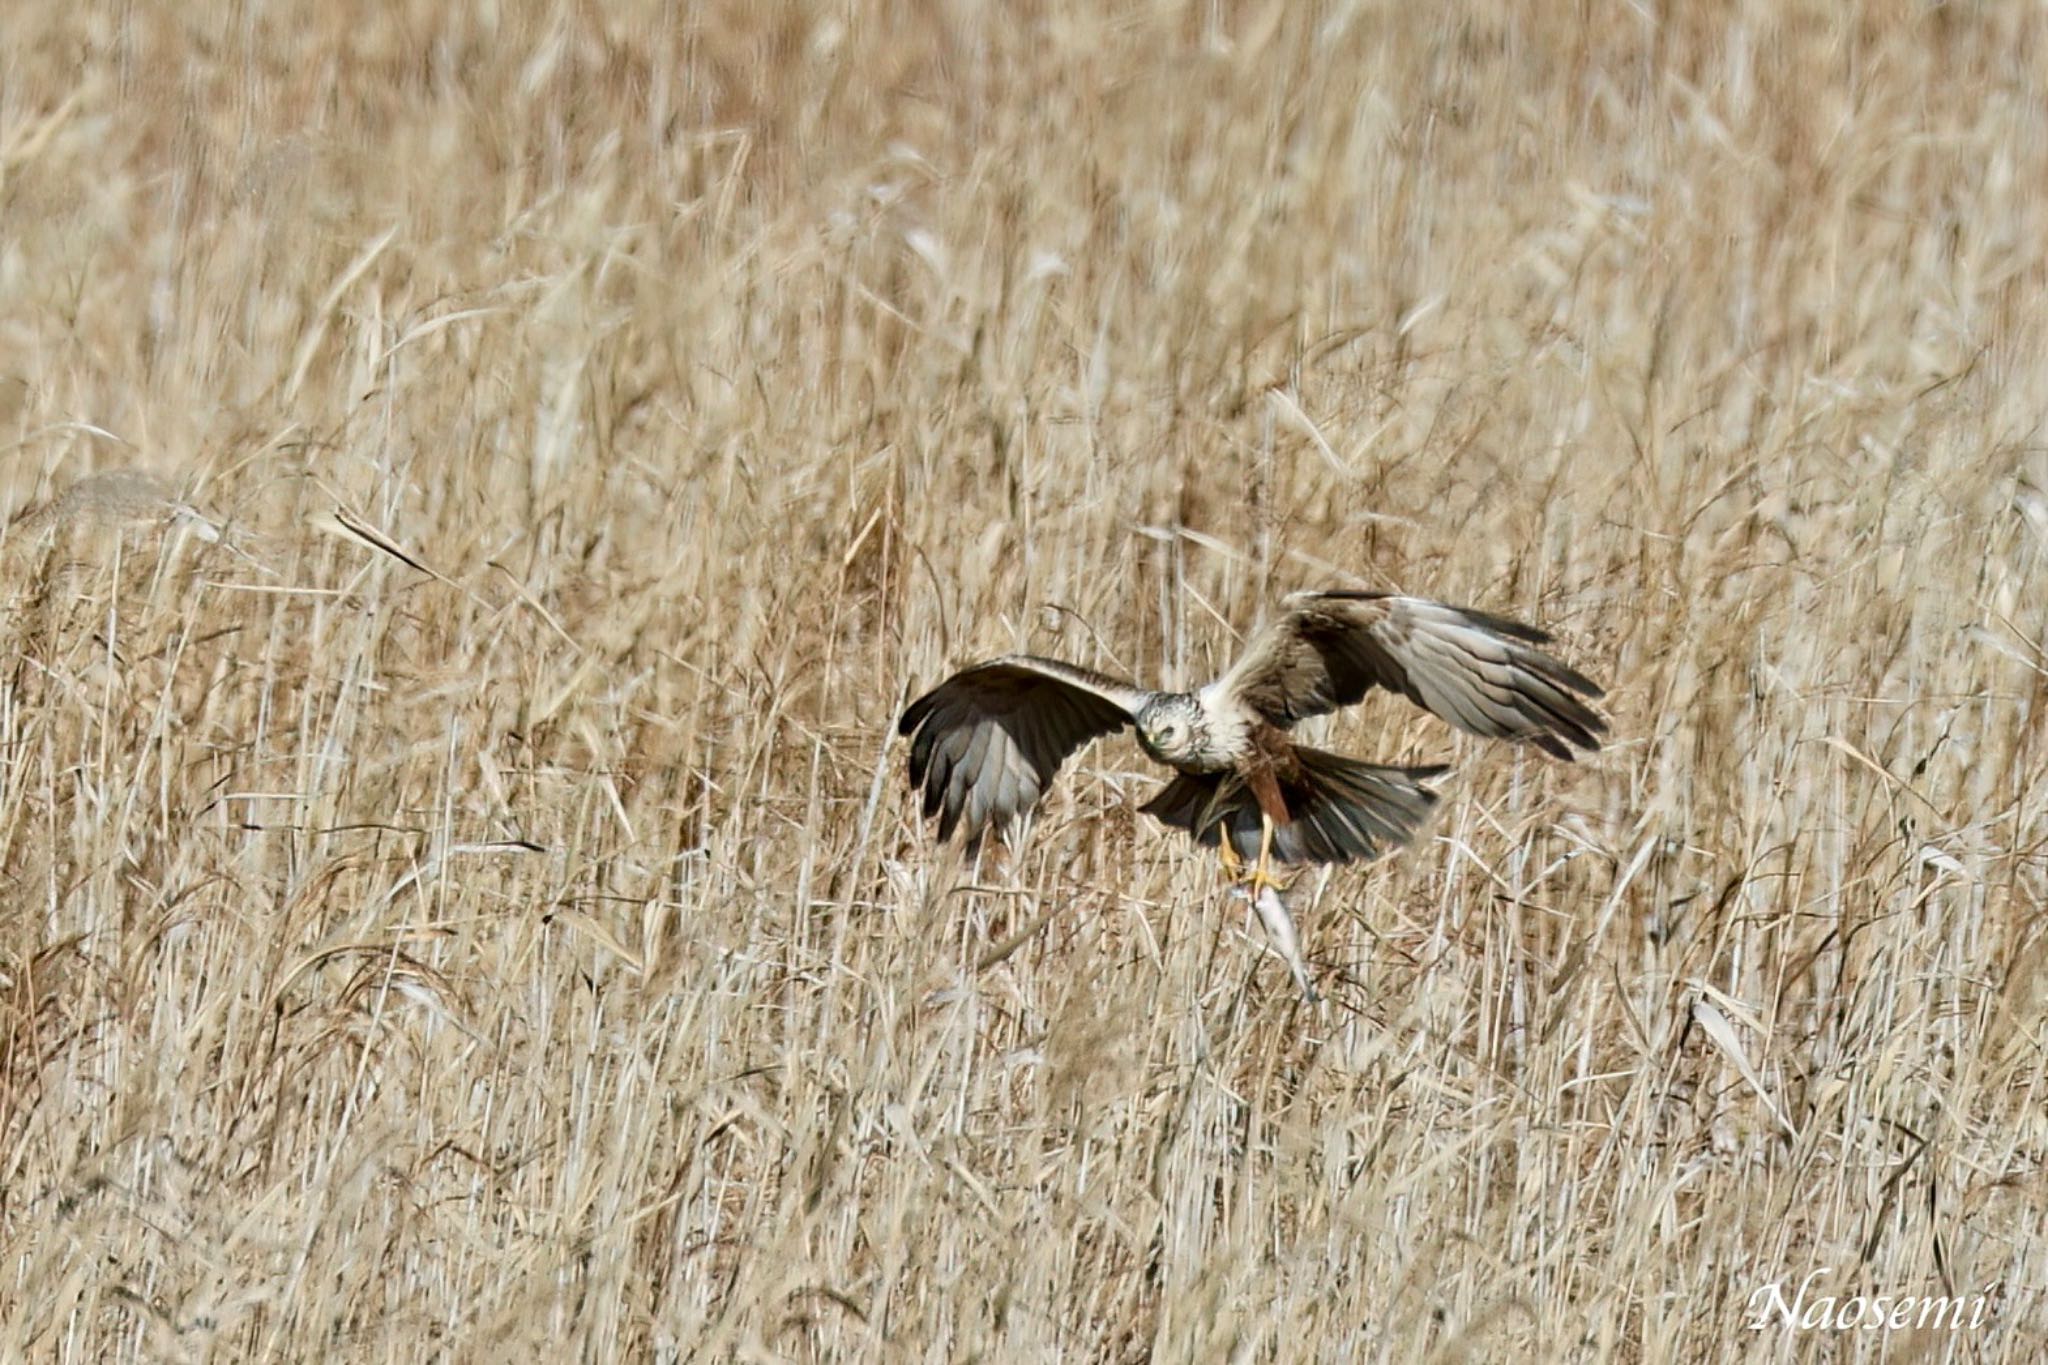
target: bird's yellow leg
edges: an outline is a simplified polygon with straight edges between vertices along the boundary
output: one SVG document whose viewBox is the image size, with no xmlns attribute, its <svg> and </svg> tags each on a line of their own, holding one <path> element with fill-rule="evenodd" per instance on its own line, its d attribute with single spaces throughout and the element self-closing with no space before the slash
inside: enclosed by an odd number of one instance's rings
<svg viewBox="0 0 2048 1365">
<path fill-rule="evenodd" d="M 1247 880 L 1255 892 L 1261 887 L 1270 886 L 1284 889 L 1290 880 L 1275 875 L 1272 869 L 1271 858 L 1275 829 L 1271 816 L 1261 809 L 1261 836 L 1257 859 Z"/>
<path fill-rule="evenodd" d="M 1244 881 L 1244 865 L 1234 846 L 1227 826 L 1223 831 L 1218 847 L 1219 860 L 1226 876 L 1234 883 Z"/>
</svg>

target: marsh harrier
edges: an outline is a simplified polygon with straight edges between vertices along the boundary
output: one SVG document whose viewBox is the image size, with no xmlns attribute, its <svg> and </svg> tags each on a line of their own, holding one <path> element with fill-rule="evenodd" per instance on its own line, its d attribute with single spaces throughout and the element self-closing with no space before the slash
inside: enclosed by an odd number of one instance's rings
<svg viewBox="0 0 2048 1365">
<path fill-rule="evenodd" d="M 1479 736 L 1526 742 L 1561 760 L 1598 747 L 1607 723 L 1580 698 L 1601 698 L 1602 688 L 1542 649 L 1548 634 L 1510 619 L 1413 597 L 1374 592 L 1330 591 L 1296 593 L 1223 676 L 1192 692 L 1160 692 L 1053 659 L 1015 654 L 965 668 L 909 705 L 897 729 L 911 740 L 909 776 L 944 839 L 960 829 L 971 839 L 1032 809 L 1067 756 L 1092 739 L 1132 726 L 1144 751 L 1177 774 L 1141 809 L 1218 852 L 1233 880 L 1247 881 L 1254 897 L 1275 882 L 1270 866 L 1368 860 L 1411 840 L 1438 798 L 1424 783 L 1446 767 L 1382 767 L 1295 743 L 1295 723 L 1359 702 L 1375 686 L 1399 693 L 1434 715 Z"/>
</svg>

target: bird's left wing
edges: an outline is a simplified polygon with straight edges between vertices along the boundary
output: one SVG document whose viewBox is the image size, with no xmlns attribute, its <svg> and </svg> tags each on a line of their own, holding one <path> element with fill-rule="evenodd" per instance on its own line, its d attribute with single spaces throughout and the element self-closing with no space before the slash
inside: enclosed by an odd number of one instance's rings
<svg viewBox="0 0 2048 1365">
<path fill-rule="evenodd" d="M 942 840 L 959 826 L 973 839 L 991 824 L 1003 824 L 1034 807 L 1063 761 L 1084 743 L 1130 724 L 1152 694 L 1124 681 L 1069 664 L 1033 656 L 1013 655 L 966 668 L 912 703 L 900 717 L 898 732 L 911 738 L 909 773 L 912 788 L 922 791 L 924 815 L 938 815 Z"/>
<path fill-rule="evenodd" d="M 1411 597 L 1367 592 L 1301 592 L 1285 598 L 1283 614 L 1256 637 L 1216 687 L 1280 727 L 1354 703 L 1376 685 L 1401 694 L 1438 717 L 1480 736 L 1529 741 L 1557 758 L 1572 759 L 1572 748 L 1597 749 L 1608 724 L 1580 698 L 1600 698 L 1603 689 L 1541 648 L 1551 638 L 1540 630 L 1500 616 Z"/>
</svg>

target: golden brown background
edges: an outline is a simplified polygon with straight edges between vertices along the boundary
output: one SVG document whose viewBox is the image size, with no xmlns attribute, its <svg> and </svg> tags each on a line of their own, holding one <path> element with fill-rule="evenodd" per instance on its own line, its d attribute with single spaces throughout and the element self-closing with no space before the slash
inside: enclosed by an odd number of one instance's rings
<svg viewBox="0 0 2048 1365">
<path fill-rule="evenodd" d="M 2045 19 L 2033 7 L 1959 4 L 388 4 L 101 5 L 20 0 L 0 60 L 0 591 L 0 1356 L 103 1359 L 1758 1360 L 1837 1352 L 2019 1362 L 2048 1331 L 2048 860 Z M 1296 911 L 1330 1004 L 1307 1010 L 1207 860 L 1135 815 L 1153 771 L 1126 739 L 1082 754 L 1013 855 L 939 851 L 906 796 L 891 721 L 905 697 L 970 660 L 1023 647 L 1154 681 L 1199 682 L 1283 590 L 1340 584 L 1416 591 L 1549 623 L 1565 656 L 1611 684 L 1612 744 L 1572 768 L 1481 744 L 1377 702 L 1321 732 L 1361 756 L 1459 765 L 1427 837 L 1399 860 L 1300 882 Z M 1839 1339 L 1745 1331 L 1753 1290 L 1824 1268 L 1827 1292 L 1990 1294 L 1984 1329 Z"/>
</svg>

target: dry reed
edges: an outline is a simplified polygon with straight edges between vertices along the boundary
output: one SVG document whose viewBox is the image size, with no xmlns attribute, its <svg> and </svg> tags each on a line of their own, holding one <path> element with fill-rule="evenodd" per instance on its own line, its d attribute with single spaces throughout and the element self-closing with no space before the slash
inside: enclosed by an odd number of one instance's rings
<svg viewBox="0 0 2048 1365">
<path fill-rule="evenodd" d="M 2043 453 L 2048 19 L 2024 6 L 1202 4 L 90 6 L 19 0 L 0 62 L 0 419 L 9 639 L 0 710 L 0 1357 L 65 1359 L 2032 1360 L 2047 1330 L 2048 456 Z M 1135 815 L 1150 769 L 1124 741 L 1087 751 L 1012 852 L 963 867 L 915 819 L 889 724 L 907 694 L 969 659 L 1023 647 L 1158 680 L 1199 676 L 1282 590 L 1391 585 L 1548 622 L 1611 691 L 1615 743 L 1572 768 L 1469 743 L 1390 704 L 1326 727 L 1338 748 L 1459 766 L 1438 821 L 1404 858 L 1306 883 L 1296 912 L 1329 1001 L 1309 1010 L 1209 865 Z M 1820 1272 L 1827 1293 L 1989 1295 L 1972 1332 L 1749 1332 L 1755 1290 Z M 98 520 L 62 491 L 115 467 L 156 471 Z"/>
</svg>

